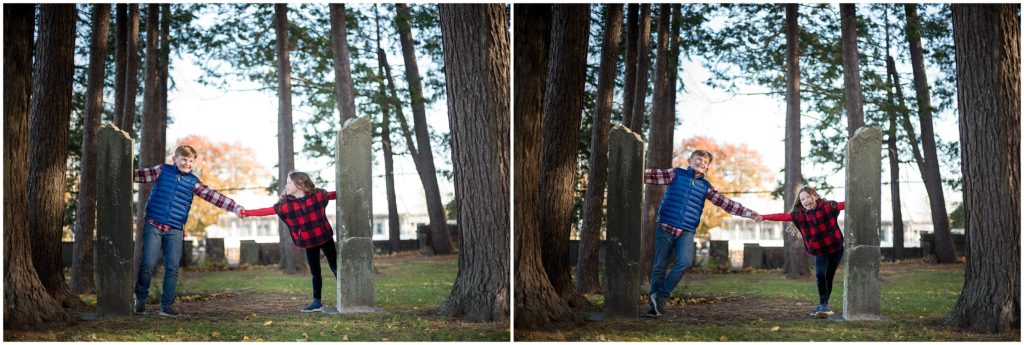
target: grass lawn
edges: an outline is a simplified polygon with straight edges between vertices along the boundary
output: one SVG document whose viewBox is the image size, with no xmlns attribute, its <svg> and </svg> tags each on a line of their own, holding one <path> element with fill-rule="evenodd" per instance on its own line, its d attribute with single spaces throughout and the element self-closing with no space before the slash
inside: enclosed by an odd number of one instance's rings
<svg viewBox="0 0 1024 345">
<path fill-rule="evenodd" d="M 285 275 L 273 266 L 229 271 L 182 271 L 178 280 L 176 308 L 186 316 L 174 319 L 157 316 L 162 276 L 153 279 L 147 305 L 148 315 L 110 318 L 97 321 L 79 321 L 74 324 L 32 331 L 4 330 L 4 340 L 102 341 L 462 341 L 467 340 L 506 341 L 510 338 L 509 323 L 471 323 L 431 314 L 447 298 L 458 270 L 457 255 L 429 257 L 409 255 L 375 258 L 379 272 L 375 277 L 376 305 L 383 313 L 332 315 L 320 313 L 299 313 L 300 309 L 310 301 L 312 292 L 309 274 Z M 336 305 L 336 280 L 323 262 L 323 301 L 330 306 Z M 89 306 L 84 308 L 86 312 L 95 310 L 95 296 L 82 296 Z"/>
<path fill-rule="evenodd" d="M 763 271 L 751 273 L 717 274 L 689 272 L 674 292 L 664 316 L 658 320 L 647 319 L 587 321 L 540 330 L 515 330 L 515 340 L 536 341 L 1020 341 L 1020 331 L 1004 334 L 978 334 L 942 326 L 940 321 L 954 305 L 963 283 L 964 265 L 929 265 L 914 261 L 882 265 L 882 315 L 888 321 L 870 322 L 846 322 L 809 318 L 808 313 L 817 305 L 817 290 L 813 275 L 805 279 L 789 280 L 779 271 Z M 830 305 L 838 315 L 843 311 L 843 272 L 841 267 L 835 278 Z M 601 295 L 588 296 L 598 308 L 604 303 Z"/>
</svg>

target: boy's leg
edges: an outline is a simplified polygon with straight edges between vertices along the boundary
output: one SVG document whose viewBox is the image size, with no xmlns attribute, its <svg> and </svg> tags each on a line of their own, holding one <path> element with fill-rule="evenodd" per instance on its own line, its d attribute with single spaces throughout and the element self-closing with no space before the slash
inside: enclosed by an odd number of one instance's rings
<svg viewBox="0 0 1024 345">
<path fill-rule="evenodd" d="M 336 244 L 334 240 L 330 239 L 329 241 L 321 246 L 322 250 L 331 270 L 337 279 L 337 255 Z"/>
<path fill-rule="evenodd" d="M 164 270 L 163 290 L 161 300 L 161 307 L 169 307 L 173 305 L 174 301 L 179 267 L 183 244 L 183 230 L 177 229 L 173 229 L 160 235 L 162 242 Z"/>
<path fill-rule="evenodd" d="M 156 228 L 147 222 L 144 222 L 142 241 L 143 239 L 140 265 L 136 283 L 134 288 L 137 299 L 143 301 L 148 297 L 148 292 L 151 282 L 153 270 L 157 258 L 160 254 L 161 246 L 161 239 Z"/>
<path fill-rule="evenodd" d="M 671 270 L 665 279 L 662 297 L 668 297 L 678 284 L 681 279 L 691 266 L 695 249 L 693 241 L 694 232 L 685 232 L 673 240 L 672 246 L 675 250 L 675 262 Z"/>
<path fill-rule="evenodd" d="M 315 299 L 321 299 L 322 281 L 322 277 L 320 272 L 319 247 L 305 249 L 306 256 L 312 277 L 313 297 Z"/>
<path fill-rule="evenodd" d="M 655 229 L 655 237 L 654 244 L 655 248 L 650 279 L 650 290 L 649 294 L 663 297 L 666 295 L 661 295 L 663 284 L 665 280 L 665 268 L 666 262 L 673 249 L 671 240 L 672 236 L 660 229 Z"/>
</svg>

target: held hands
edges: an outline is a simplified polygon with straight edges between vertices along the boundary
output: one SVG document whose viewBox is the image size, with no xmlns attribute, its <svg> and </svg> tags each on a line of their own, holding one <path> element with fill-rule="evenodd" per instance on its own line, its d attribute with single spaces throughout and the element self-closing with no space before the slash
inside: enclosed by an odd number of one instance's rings
<svg viewBox="0 0 1024 345">
<path fill-rule="evenodd" d="M 247 216 L 243 214 L 244 209 L 245 211 L 244 207 L 242 207 L 236 212 L 232 212 L 234 215 L 240 219 L 243 219 L 247 217 Z"/>
<path fill-rule="evenodd" d="M 751 211 L 752 213 L 752 214 L 750 218 L 756 221 L 757 222 L 761 222 L 763 221 L 763 217 L 755 211 Z"/>
</svg>

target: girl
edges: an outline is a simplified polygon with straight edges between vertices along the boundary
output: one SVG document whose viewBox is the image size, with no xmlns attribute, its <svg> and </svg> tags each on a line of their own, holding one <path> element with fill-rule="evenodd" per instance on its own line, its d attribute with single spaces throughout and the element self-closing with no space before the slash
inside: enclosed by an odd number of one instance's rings
<svg viewBox="0 0 1024 345">
<path fill-rule="evenodd" d="M 845 207 L 845 202 L 830 201 L 822 199 L 814 188 L 807 186 L 800 189 L 797 200 L 789 213 L 784 213 L 764 215 L 763 220 L 780 221 L 792 221 L 800 232 L 802 236 L 806 252 L 815 257 L 815 269 L 819 299 L 819 305 L 809 314 L 822 319 L 834 313 L 828 307 L 828 302 L 832 289 L 834 276 L 844 252 L 844 239 L 836 218 Z"/>
<path fill-rule="evenodd" d="M 336 198 L 336 193 L 316 188 L 308 174 L 301 172 L 290 172 L 288 178 L 284 193 L 279 202 L 268 208 L 245 210 L 241 212 L 242 217 L 277 215 L 288 227 L 294 244 L 299 247 L 304 248 L 312 277 L 313 293 L 313 299 L 310 304 L 300 310 L 303 312 L 314 312 L 321 311 L 323 307 L 321 300 L 322 281 L 319 255 L 322 250 L 328 261 L 331 270 L 337 278 L 336 248 L 332 228 L 326 217 L 325 211 L 328 201 Z"/>
</svg>

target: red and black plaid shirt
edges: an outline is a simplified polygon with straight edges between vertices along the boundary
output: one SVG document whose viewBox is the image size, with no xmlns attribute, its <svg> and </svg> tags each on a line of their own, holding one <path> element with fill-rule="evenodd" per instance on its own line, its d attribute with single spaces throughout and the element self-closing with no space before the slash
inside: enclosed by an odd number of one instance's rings
<svg viewBox="0 0 1024 345">
<path fill-rule="evenodd" d="M 329 193 L 322 189 L 316 189 L 311 193 L 300 198 L 288 194 L 279 202 L 273 206 L 273 210 L 288 227 L 294 244 L 299 247 L 306 248 L 311 248 L 319 246 L 333 238 L 333 230 L 326 216 L 325 210 L 329 201 L 335 199 L 335 192 Z M 242 215 L 249 216 L 269 215 L 268 209 L 243 210 Z"/>
<path fill-rule="evenodd" d="M 806 252 L 813 256 L 823 256 L 831 254 L 843 249 L 844 241 L 843 235 L 838 224 L 837 218 L 841 210 L 845 208 L 846 203 L 819 199 L 815 208 L 811 210 L 797 211 L 786 214 L 763 215 L 764 220 L 787 221 L 792 220 L 802 235 Z"/>
</svg>

